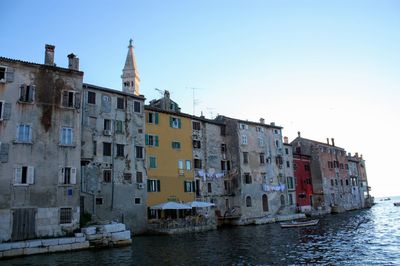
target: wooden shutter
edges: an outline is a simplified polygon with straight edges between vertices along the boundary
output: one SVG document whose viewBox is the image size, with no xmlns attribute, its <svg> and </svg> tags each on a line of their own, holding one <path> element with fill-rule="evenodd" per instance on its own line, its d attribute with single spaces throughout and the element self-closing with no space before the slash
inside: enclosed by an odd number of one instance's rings
<svg viewBox="0 0 400 266">
<path fill-rule="evenodd" d="M 159 146 L 159 140 L 158 136 L 154 136 L 155 140 L 155 146 Z"/>
<path fill-rule="evenodd" d="M 145 134 L 145 144 L 148 145 L 149 145 L 149 138 L 148 134 Z"/>
<path fill-rule="evenodd" d="M 158 124 L 159 122 L 159 115 L 156 111 L 154 114 L 155 118 L 155 124 Z"/>
<path fill-rule="evenodd" d="M 71 174 L 70 179 L 70 183 L 72 184 L 76 184 L 76 175 L 77 169 L 75 167 L 71 167 L 70 174 Z"/>
<path fill-rule="evenodd" d="M 169 120 L 170 124 L 170 127 L 173 127 L 173 119 L 174 118 L 170 117 L 170 122 Z"/>
<path fill-rule="evenodd" d="M 11 67 L 7 67 L 6 70 L 6 82 L 12 82 L 14 79 L 14 69 Z"/>
<path fill-rule="evenodd" d="M 14 184 L 21 184 L 22 180 L 22 167 L 16 167 L 14 173 Z"/>
<path fill-rule="evenodd" d="M 181 128 L 181 120 L 182 119 L 178 118 L 178 128 Z"/>
<path fill-rule="evenodd" d="M 59 168 L 58 182 L 59 184 L 63 184 L 64 182 L 64 168 L 62 167 Z"/>
<path fill-rule="evenodd" d="M 151 180 L 147 180 L 147 192 L 151 192 Z"/>
<path fill-rule="evenodd" d="M 81 108 L 80 107 L 81 97 L 81 93 L 77 92 L 76 94 L 75 92 L 75 106 L 73 106 L 77 109 Z"/>
<path fill-rule="evenodd" d="M 32 166 L 28 166 L 27 177 L 27 183 L 30 184 L 34 184 L 34 167 Z"/>
<path fill-rule="evenodd" d="M 0 162 L 8 162 L 9 148 L 9 144 L 4 143 L 0 143 Z"/>
<path fill-rule="evenodd" d="M 3 112 L 3 119 L 6 120 L 10 119 L 11 115 L 11 103 L 4 103 Z"/>
<path fill-rule="evenodd" d="M 19 99 L 20 101 L 24 101 L 24 102 L 28 100 L 24 97 L 26 96 L 27 85 L 23 84 L 20 87 L 20 95 Z"/>
<path fill-rule="evenodd" d="M 156 182 L 157 186 L 156 191 L 160 192 L 161 191 L 160 186 L 160 180 L 156 180 Z"/>
<path fill-rule="evenodd" d="M 63 91 L 62 94 L 62 106 L 64 107 L 68 107 L 68 97 L 69 99 L 68 95 L 69 97 L 68 91 Z"/>
</svg>

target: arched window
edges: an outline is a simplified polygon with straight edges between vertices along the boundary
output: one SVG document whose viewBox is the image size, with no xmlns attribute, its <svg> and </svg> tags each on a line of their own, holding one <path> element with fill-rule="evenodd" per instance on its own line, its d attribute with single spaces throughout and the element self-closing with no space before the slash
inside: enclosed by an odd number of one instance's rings
<svg viewBox="0 0 400 266">
<path fill-rule="evenodd" d="M 266 194 L 265 193 L 262 197 L 262 201 L 263 211 L 265 212 L 269 211 L 268 200 L 268 198 Z"/>
<path fill-rule="evenodd" d="M 246 199 L 246 207 L 251 207 L 252 205 L 251 201 L 251 197 L 249 196 L 247 196 Z"/>
<path fill-rule="evenodd" d="M 281 206 L 284 206 L 285 204 L 285 199 L 284 195 L 282 195 L 280 196 Z"/>
</svg>

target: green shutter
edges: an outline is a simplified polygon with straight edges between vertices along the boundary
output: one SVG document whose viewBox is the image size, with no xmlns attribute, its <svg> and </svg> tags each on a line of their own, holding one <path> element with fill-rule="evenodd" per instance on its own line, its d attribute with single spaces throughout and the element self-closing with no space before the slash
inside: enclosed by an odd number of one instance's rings
<svg viewBox="0 0 400 266">
<path fill-rule="evenodd" d="M 181 120 L 182 119 L 178 118 L 178 128 L 181 128 Z"/>
<path fill-rule="evenodd" d="M 190 192 L 195 192 L 195 181 L 192 181 L 192 191 Z"/>
<path fill-rule="evenodd" d="M 159 146 L 159 140 L 158 136 L 154 136 L 155 138 L 155 146 Z"/>
<path fill-rule="evenodd" d="M 157 180 L 157 190 L 159 193 L 161 189 L 160 188 L 160 180 Z"/>
<path fill-rule="evenodd" d="M 159 122 L 159 117 L 158 113 L 154 113 L 155 117 L 155 124 L 158 124 Z"/>
<path fill-rule="evenodd" d="M 151 180 L 148 179 L 147 182 L 147 192 L 151 192 Z"/>
<path fill-rule="evenodd" d="M 181 147 L 181 143 L 179 142 L 177 142 L 177 146 L 179 150 Z"/>
<path fill-rule="evenodd" d="M 145 134 L 145 144 L 148 145 L 149 145 L 149 138 L 148 134 Z"/>
<path fill-rule="evenodd" d="M 186 186 L 186 181 L 183 182 L 184 188 L 184 192 L 188 192 Z"/>
<path fill-rule="evenodd" d="M 174 118 L 170 117 L 170 127 L 173 127 L 173 119 Z"/>
</svg>

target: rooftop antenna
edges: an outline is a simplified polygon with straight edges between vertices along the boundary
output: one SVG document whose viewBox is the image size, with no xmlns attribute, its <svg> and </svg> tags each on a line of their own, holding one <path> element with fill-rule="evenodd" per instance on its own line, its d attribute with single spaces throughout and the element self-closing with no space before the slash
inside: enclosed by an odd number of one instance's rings
<svg viewBox="0 0 400 266">
<path fill-rule="evenodd" d="M 191 89 L 193 94 L 193 116 L 195 116 L 195 106 L 200 102 L 199 100 L 195 98 L 195 91 L 198 90 L 202 90 L 203 88 L 187 87 L 185 88 L 190 89 Z"/>
</svg>

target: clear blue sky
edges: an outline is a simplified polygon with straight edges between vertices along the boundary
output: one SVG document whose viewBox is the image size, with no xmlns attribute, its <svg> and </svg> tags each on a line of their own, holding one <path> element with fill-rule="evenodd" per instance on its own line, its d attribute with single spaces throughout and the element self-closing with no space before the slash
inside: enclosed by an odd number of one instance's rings
<svg viewBox="0 0 400 266">
<path fill-rule="evenodd" d="M 359 152 L 365 156 L 372 193 L 377 196 L 400 194 L 400 172 L 396 167 L 398 160 L 400 128 L 400 1 L 366 0 L 304 1 L 300 0 L 254 1 L 87 1 L 1 0 L 0 5 L 0 22 L 2 26 L 0 37 L 0 56 L 29 61 L 43 63 L 45 43 L 56 45 L 55 59 L 58 66 L 67 67 L 67 54 L 73 52 L 79 56 L 85 82 L 116 89 L 122 88 L 120 77 L 127 51 L 128 40 L 133 37 L 138 68 L 141 76 L 141 92 L 149 100 L 160 97 L 154 88 L 170 90 L 172 96 L 188 114 L 193 112 L 192 87 L 196 88 L 196 115 L 202 110 L 208 118 L 219 114 L 256 121 L 261 117 L 284 127 L 284 134 L 293 139 L 300 130 L 303 137 L 324 141 L 328 137 L 334 137 L 337 145 L 343 147 L 349 152 Z"/>
</svg>

